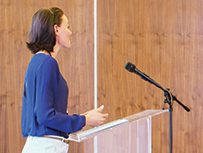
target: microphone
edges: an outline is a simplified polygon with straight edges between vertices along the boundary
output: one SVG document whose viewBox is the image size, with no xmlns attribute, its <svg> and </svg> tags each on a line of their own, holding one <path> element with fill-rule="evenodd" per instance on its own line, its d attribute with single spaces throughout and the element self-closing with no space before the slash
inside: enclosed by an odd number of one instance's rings
<svg viewBox="0 0 203 153">
<path fill-rule="evenodd" d="M 139 70 L 140 69 L 137 69 L 135 65 L 129 62 L 125 65 L 125 69 L 130 72 L 132 72 L 138 75 L 144 80 L 149 82 L 153 84 L 164 91 L 165 91 L 162 87 L 147 75 Z"/>
<path fill-rule="evenodd" d="M 164 89 L 157 83 L 147 75 L 139 70 L 140 69 L 137 69 L 135 65 L 129 62 L 125 65 L 125 69 L 130 72 L 132 72 L 138 75 L 143 79 L 146 81 L 147 81 L 153 84 L 164 91 L 164 96 L 167 97 L 167 95 L 170 99 L 170 96 L 169 91 Z M 176 97 L 172 95 L 172 92 L 171 95 L 173 99 L 174 100 L 178 102 L 178 104 L 180 104 L 185 110 L 189 112 L 190 110 L 187 106 L 183 105 Z"/>
<path fill-rule="evenodd" d="M 146 79 L 150 77 L 148 76 L 144 73 L 137 69 L 135 65 L 129 62 L 128 62 L 125 67 L 125 69 L 129 71 L 130 72 L 132 72 L 141 76 L 141 78 L 145 80 L 146 81 L 148 80 Z"/>
</svg>

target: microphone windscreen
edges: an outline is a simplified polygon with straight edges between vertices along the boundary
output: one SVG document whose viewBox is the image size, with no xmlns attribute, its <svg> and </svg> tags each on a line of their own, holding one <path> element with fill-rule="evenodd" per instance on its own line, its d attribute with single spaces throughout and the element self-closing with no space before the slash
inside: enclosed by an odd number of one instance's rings
<svg viewBox="0 0 203 153">
<path fill-rule="evenodd" d="M 135 65 L 131 64 L 133 63 L 128 62 L 125 66 L 125 69 L 131 72 L 134 72 L 135 68 L 136 68 Z"/>
</svg>

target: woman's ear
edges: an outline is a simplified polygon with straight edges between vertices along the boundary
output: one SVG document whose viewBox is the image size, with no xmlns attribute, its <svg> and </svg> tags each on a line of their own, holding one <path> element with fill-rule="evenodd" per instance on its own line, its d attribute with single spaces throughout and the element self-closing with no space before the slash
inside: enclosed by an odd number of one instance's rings
<svg viewBox="0 0 203 153">
<path fill-rule="evenodd" d="M 54 31 L 56 36 L 57 36 L 59 32 L 59 28 L 55 23 L 54 27 Z"/>
</svg>

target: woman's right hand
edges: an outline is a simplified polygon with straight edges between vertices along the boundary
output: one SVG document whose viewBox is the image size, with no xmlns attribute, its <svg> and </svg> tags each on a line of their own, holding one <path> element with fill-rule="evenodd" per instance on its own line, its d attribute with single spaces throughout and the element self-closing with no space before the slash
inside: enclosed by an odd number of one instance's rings
<svg viewBox="0 0 203 153">
<path fill-rule="evenodd" d="M 92 127 L 96 127 L 99 126 L 104 123 L 104 122 L 108 116 L 108 114 L 103 114 L 101 113 L 104 107 L 103 104 L 102 106 L 96 109 L 91 110 L 85 113 L 86 121 L 86 125 L 88 125 Z"/>
</svg>

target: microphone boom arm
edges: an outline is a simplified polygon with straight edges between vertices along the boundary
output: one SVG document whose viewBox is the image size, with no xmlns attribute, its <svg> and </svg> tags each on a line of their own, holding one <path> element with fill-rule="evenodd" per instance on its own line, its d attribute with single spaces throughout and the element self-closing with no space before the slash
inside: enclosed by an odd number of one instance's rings
<svg viewBox="0 0 203 153">
<path fill-rule="evenodd" d="M 160 85 L 157 83 L 147 75 L 139 70 L 137 69 L 135 65 L 129 62 L 128 62 L 125 67 L 125 69 L 138 75 L 144 80 L 149 82 L 149 83 L 153 84 L 157 87 L 161 89 L 163 92 L 164 90 L 164 95 L 166 98 L 168 102 L 166 102 L 170 104 L 169 105 L 173 104 L 173 100 L 174 100 L 180 105 L 187 111 L 189 112 L 191 110 L 186 106 L 184 105 L 174 96 L 172 94 L 167 87 L 167 89 L 165 89 Z M 170 97 L 171 94 L 171 99 Z M 169 97 L 166 97 L 167 96 Z"/>
</svg>

